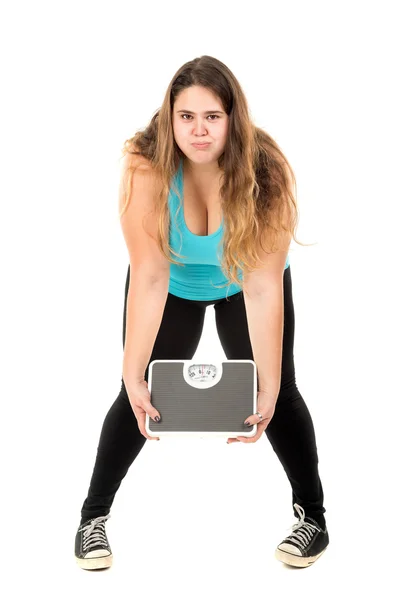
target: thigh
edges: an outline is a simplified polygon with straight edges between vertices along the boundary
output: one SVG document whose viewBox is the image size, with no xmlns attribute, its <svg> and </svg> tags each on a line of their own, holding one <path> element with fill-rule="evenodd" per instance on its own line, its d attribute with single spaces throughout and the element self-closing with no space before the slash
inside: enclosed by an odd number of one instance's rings
<svg viewBox="0 0 400 600">
<path fill-rule="evenodd" d="M 228 359 L 254 359 L 249 333 L 243 292 L 242 291 L 214 305 L 217 332 L 224 351 Z M 282 361 L 281 388 L 289 387 L 293 385 L 295 377 L 293 352 L 295 319 L 292 292 L 290 265 L 284 272 L 284 325 L 283 338 Z"/>
<path fill-rule="evenodd" d="M 165 305 L 161 323 L 157 334 L 151 355 L 144 376 L 145 380 L 148 381 L 148 371 L 149 365 L 153 360 L 160 359 L 191 359 L 196 352 L 201 336 L 203 329 L 205 316 L 206 306 L 200 303 L 175 296 L 169 293 Z M 126 314 L 127 298 L 130 280 L 130 269 L 128 268 L 125 290 L 124 317 L 123 318 L 123 346 L 125 346 Z"/>
</svg>

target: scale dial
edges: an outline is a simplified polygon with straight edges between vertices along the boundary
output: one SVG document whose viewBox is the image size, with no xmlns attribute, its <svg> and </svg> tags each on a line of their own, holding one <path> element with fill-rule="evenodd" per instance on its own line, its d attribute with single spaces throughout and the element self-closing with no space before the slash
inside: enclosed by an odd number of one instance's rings
<svg viewBox="0 0 400 600">
<path fill-rule="evenodd" d="M 201 363 L 197 364 L 191 364 L 188 369 L 188 376 L 191 381 L 202 382 L 210 382 L 214 381 L 217 375 L 217 367 L 212 364 L 208 364 Z"/>
</svg>

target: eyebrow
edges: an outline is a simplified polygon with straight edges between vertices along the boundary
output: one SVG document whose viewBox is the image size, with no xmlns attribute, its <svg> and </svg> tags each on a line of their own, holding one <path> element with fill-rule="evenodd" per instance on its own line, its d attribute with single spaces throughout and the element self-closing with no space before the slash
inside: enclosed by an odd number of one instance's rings
<svg viewBox="0 0 400 600">
<path fill-rule="evenodd" d="M 217 110 L 212 110 L 214 111 L 206 111 L 202 114 L 214 114 L 218 113 L 219 114 L 225 114 L 221 111 Z M 177 113 L 186 113 L 194 115 L 195 113 L 189 110 L 187 110 L 181 109 L 183 110 L 178 110 Z"/>
</svg>

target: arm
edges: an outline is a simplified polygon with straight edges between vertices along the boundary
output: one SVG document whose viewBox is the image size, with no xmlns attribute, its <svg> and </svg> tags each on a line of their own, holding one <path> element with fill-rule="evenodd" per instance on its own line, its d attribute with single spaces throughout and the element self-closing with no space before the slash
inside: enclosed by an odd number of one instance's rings
<svg viewBox="0 0 400 600">
<path fill-rule="evenodd" d="M 270 286 L 269 290 L 249 296 L 244 292 L 244 296 L 250 339 L 254 358 L 257 368 L 259 391 L 266 391 L 274 397 L 278 396 L 280 388 L 283 338 L 283 277 L 280 282 Z"/>
<path fill-rule="evenodd" d="M 126 329 L 123 365 L 123 379 L 128 390 L 133 383 L 144 380 L 144 375 L 150 359 L 158 331 L 161 323 L 165 305 L 168 295 L 169 278 L 165 277 L 157 281 L 149 281 L 139 271 L 131 273 L 127 302 Z"/>
<path fill-rule="evenodd" d="M 271 254 L 260 253 L 263 259 L 263 267 L 252 272 L 244 274 L 244 298 L 250 338 L 255 363 L 257 367 L 259 390 L 266 391 L 276 398 L 279 393 L 281 382 L 281 372 L 283 341 L 284 311 L 283 281 L 285 265 L 292 235 L 284 233 L 281 240 L 280 250 Z"/>
<path fill-rule="evenodd" d="M 144 380 L 144 376 L 161 322 L 165 305 L 168 295 L 170 263 L 160 251 L 156 241 L 158 226 L 158 219 L 155 208 L 155 197 L 160 193 L 161 185 L 146 158 L 126 155 L 124 159 L 119 194 L 120 209 L 129 200 L 126 210 L 120 218 L 122 229 L 130 259 L 130 276 L 127 305 L 125 340 L 123 364 L 123 378 L 127 388 L 135 382 Z M 129 173 L 133 167 L 137 167 L 130 180 Z"/>
</svg>

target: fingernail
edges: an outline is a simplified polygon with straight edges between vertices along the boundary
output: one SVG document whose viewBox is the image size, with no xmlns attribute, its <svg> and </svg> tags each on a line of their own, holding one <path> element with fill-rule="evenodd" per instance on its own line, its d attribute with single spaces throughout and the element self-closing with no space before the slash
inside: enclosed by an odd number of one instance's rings
<svg viewBox="0 0 400 600">
<path fill-rule="evenodd" d="M 248 426 L 252 425 L 250 423 L 246 421 L 244 424 L 247 426 Z"/>
<path fill-rule="evenodd" d="M 159 422 L 160 421 L 160 417 L 159 416 L 155 416 L 155 418 L 154 418 L 156 422 Z"/>
</svg>

